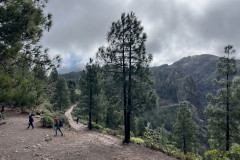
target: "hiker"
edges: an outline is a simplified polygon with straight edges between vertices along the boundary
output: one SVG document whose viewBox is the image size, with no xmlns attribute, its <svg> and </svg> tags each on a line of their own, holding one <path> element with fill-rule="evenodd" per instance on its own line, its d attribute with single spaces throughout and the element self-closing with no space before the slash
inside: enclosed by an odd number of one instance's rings
<svg viewBox="0 0 240 160">
<path fill-rule="evenodd" d="M 79 120 L 78 116 L 76 121 L 77 123 L 78 125 Z"/>
<path fill-rule="evenodd" d="M 0 122 L 2 118 L 2 116 L 1 111 L 0 113 Z"/>
<path fill-rule="evenodd" d="M 55 136 L 57 136 L 57 131 L 59 130 L 61 134 L 62 137 L 63 135 L 63 134 L 61 130 L 62 124 L 63 126 L 62 121 L 60 121 L 56 116 L 55 121 L 55 129 L 56 133 Z"/>
<path fill-rule="evenodd" d="M 31 114 L 29 117 L 29 124 L 27 128 L 28 130 L 31 125 L 33 130 L 34 128 L 33 124 L 34 120 L 32 116 Z"/>
</svg>

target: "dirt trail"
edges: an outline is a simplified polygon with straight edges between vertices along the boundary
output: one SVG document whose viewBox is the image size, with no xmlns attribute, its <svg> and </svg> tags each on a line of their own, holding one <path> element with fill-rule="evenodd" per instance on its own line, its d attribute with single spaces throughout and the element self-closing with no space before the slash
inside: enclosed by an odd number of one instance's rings
<svg viewBox="0 0 240 160">
<path fill-rule="evenodd" d="M 20 112 L 8 110 L 7 113 L 7 119 L 5 120 L 6 124 L 0 125 L 0 160 L 26 160 L 30 159 L 43 160 L 55 159 L 64 160 L 71 159 L 78 160 L 106 160 L 110 159 L 119 160 L 167 160 L 175 160 L 175 158 L 166 155 L 160 152 L 153 151 L 144 147 L 134 144 L 122 145 L 121 140 L 115 137 L 99 133 L 92 131 L 88 131 L 87 127 L 81 124 L 76 124 L 72 119 L 70 113 L 73 107 L 66 112 L 66 114 L 69 117 L 71 126 L 75 129 L 65 128 L 62 129 L 64 136 L 54 136 L 54 130 L 50 129 L 42 128 L 40 123 L 40 119 L 36 118 L 34 123 L 35 127 L 34 129 L 26 129 L 28 122 L 28 115 L 19 114 Z"/>
<path fill-rule="evenodd" d="M 87 127 L 86 129 L 87 126 L 85 126 L 82 124 L 81 123 L 77 124 L 75 123 L 77 122 L 73 121 L 71 113 L 73 109 L 76 105 L 72 105 L 70 109 L 66 111 L 65 115 L 67 116 L 70 124 L 73 129 L 80 131 L 87 130 Z"/>
</svg>

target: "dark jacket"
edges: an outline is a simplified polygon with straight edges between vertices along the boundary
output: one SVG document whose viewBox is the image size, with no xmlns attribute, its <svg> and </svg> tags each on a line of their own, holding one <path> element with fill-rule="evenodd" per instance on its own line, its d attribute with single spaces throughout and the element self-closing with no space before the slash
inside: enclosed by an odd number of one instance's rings
<svg viewBox="0 0 240 160">
<path fill-rule="evenodd" d="M 30 123 L 34 122 L 34 120 L 32 116 L 29 116 L 29 121 Z"/>
</svg>

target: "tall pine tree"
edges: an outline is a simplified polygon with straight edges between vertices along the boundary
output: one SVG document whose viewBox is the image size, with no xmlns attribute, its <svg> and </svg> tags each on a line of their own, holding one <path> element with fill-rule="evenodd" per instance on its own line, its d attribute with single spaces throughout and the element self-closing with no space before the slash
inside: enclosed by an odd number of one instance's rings
<svg viewBox="0 0 240 160">
<path fill-rule="evenodd" d="M 75 92 L 76 88 L 76 82 L 73 80 L 68 80 L 68 82 L 67 83 L 70 95 L 70 99 L 72 104 L 74 104 L 75 103 L 77 98 L 76 91 Z"/>
<path fill-rule="evenodd" d="M 63 111 L 70 107 L 69 91 L 68 90 L 67 84 L 64 78 L 62 77 L 58 77 L 58 80 L 57 80 L 55 89 L 53 95 L 52 99 L 53 107 L 56 110 Z"/>
<path fill-rule="evenodd" d="M 58 73 L 56 68 L 54 67 L 51 72 L 50 75 L 50 82 L 51 80 L 54 84 L 57 80 L 58 78 Z"/>
<path fill-rule="evenodd" d="M 232 95 L 232 90 L 231 88 L 233 76 L 237 73 L 237 67 L 235 58 L 230 56 L 235 52 L 232 45 L 225 46 L 225 51 L 226 57 L 220 57 L 219 62 L 217 66 L 216 72 L 220 80 L 215 79 L 214 84 L 222 87 L 217 91 L 217 95 L 213 96 L 212 94 L 208 94 L 208 96 L 210 103 L 205 111 L 208 115 L 209 131 L 211 135 L 211 139 L 209 141 L 210 145 L 212 149 L 216 149 L 222 151 L 229 151 L 234 138 L 234 132 L 236 131 L 234 128 L 236 120 L 234 115 L 235 113 L 234 109 L 234 105 Z"/>
<path fill-rule="evenodd" d="M 106 114 L 105 106 L 105 102 L 104 95 L 102 87 L 102 80 L 101 69 L 99 65 L 93 63 L 93 59 L 90 58 L 90 62 L 86 65 L 86 69 L 82 71 L 82 75 L 80 79 L 80 84 L 79 84 L 81 92 L 80 102 L 78 106 L 79 108 L 83 108 L 84 112 L 89 114 L 89 124 L 88 126 L 90 131 L 92 128 L 92 122 L 94 118 L 97 124 L 99 120 L 100 121 L 103 121 Z"/>
<path fill-rule="evenodd" d="M 45 15 L 43 11 L 44 7 L 46 4 L 45 0 L 5 0 L 1 1 L 0 10 L 0 81 L 3 83 L 0 86 L 0 105 L 5 106 L 5 105 L 23 107 L 30 106 L 31 102 L 35 102 L 36 96 L 39 97 L 41 91 L 35 91 L 39 88 L 39 83 L 35 83 L 36 78 L 41 79 L 40 74 L 41 70 L 44 72 L 54 66 L 55 60 L 60 61 L 58 55 L 55 59 L 51 60 L 47 54 L 47 50 L 42 48 L 39 44 L 41 38 L 43 34 L 44 30 L 49 30 L 52 23 L 51 18 L 51 14 Z M 38 76 L 36 76 L 36 65 L 38 68 Z"/>
<path fill-rule="evenodd" d="M 179 107 L 178 109 L 176 122 L 174 126 L 174 133 L 176 145 L 177 148 L 181 149 L 184 153 L 185 154 L 192 151 L 194 147 L 194 145 L 196 141 L 197 130 L 196 125 L 192 119 L 192 117 L 190 109 L 188 107 L 188 103 L 186 102 L 181 102 Z"/>
<path fill-rule="evenodd" d="M 108 34 L 107 38 L 109 45 L 107 48 L 103 47 L 99 48 L 97 56 L 105 63 L 106 67 L 106 72 L 111 72 L 114 81 L 118 82 L 122 87 L 121 97 L 121 101 L 123 106 L 124 115 L 125 137 L 124 143 L 130 143 L 130 129 L 131 115 L 133 111 L 139 110 L 144 108 L 156 106 L 157 102 L 157 97 L 155 92 L 151 88 L 152 83 L 150 79 L 150 74 L 148 66 L 152 59 L 151 54 L 146 54 L 145 44 L 147 36 L 143 31 L 143 26 L 142 28 L 141 23 L 137 18 L 133 12 L 127 14 L 123 13 L 120 20 L 112 23 L 111 29 Z"/>
</svg>

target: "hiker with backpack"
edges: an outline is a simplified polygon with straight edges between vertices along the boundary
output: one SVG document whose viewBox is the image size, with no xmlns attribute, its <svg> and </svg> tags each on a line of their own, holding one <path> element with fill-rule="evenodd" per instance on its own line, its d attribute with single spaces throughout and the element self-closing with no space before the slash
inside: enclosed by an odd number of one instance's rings
<svg viewBox="0 0 240 160">
<path fill-rule="evenodd" d="M 32 116 L 31 114 L 29 117 L 29 124 L 27 128 L 28 130 L 31 125 L 33 130 L 34 128 L 33 124 L 34 120 Z"/>
<path fill-rule="evenodd" d="M 78 116 L 76 122 L 78 125 L 79 120 Z"/>
<path fill-rule="evenodd" d="M 61 130 L 62 125 L 63 127 L 63 122 L 56 117 L 55 120 L 55 129 L 56 133 L 55 136 L 57 136 L 57 131 L 59 130 L 61 134 L 62 137 L 63 135 L 63 134 Z"/>
</svg>

